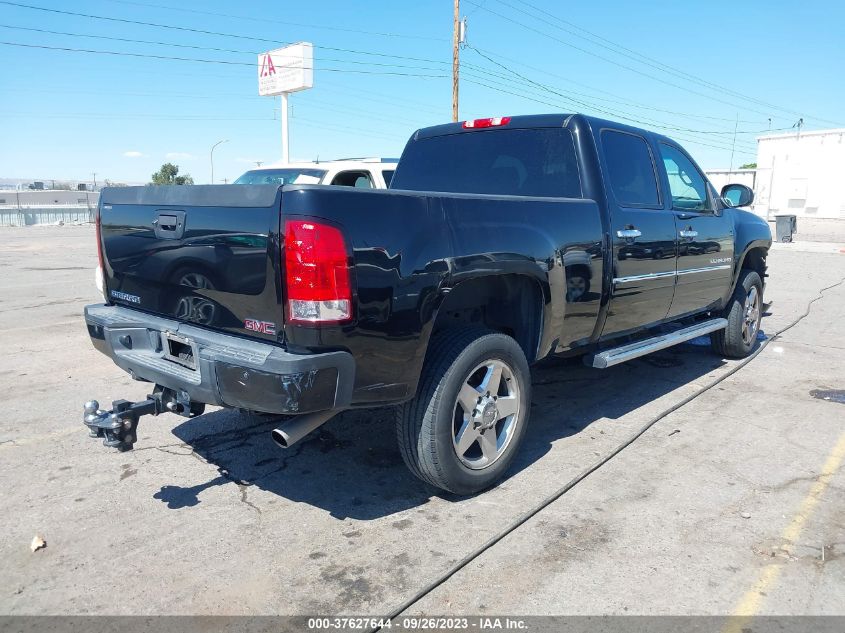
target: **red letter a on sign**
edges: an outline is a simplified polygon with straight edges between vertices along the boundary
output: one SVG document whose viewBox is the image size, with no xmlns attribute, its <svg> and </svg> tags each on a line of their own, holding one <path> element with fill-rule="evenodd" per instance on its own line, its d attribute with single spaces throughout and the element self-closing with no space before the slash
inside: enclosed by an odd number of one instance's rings
<svg viewBox="0 0 845 633">
<path fill-rule="evenodd" d="M 264 56 L 262 60 L 260 75 L 262 77 L 266 77 L 275 74 L 275 69 L 272 58 L 269 54 Z"/>
</svg>

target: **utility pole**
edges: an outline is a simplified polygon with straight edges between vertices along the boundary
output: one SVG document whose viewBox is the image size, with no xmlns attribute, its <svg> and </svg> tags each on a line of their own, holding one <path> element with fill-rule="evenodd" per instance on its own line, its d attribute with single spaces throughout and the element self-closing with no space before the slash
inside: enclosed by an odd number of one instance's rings
<svg viewBox="0 0 845 633">
<path fill-rule="evenodd" d="M 93 188 L 96 192 L 96 172 L 92 172 L 93 180 Z"/>
<path fill-rule="evenodd" d="M 461 28 L 460 23 L 460 9 L 459 4 L 460 0 L 454 0 L 453 33 L 453 47 L 452 86 L 452 121 L 457 123 L 458 119 L 459 89 L 459 54 L 460 32 Z"/>
</svg>

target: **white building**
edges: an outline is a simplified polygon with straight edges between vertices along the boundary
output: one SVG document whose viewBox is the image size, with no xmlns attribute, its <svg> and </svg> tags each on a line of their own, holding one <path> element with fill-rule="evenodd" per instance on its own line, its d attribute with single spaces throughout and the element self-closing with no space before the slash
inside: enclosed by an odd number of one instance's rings
<svg viewBox="0 0 845 633">
<path fill-rule="evenodd" d="M 756 169 L 710 169 L 705 172 L 708 178 L 718 193 L 726 184 L 743 184 L 749 187 L 756 192 Z"/>
<path fill-rule="evenodd" d="M 845 219 L 845 188 L 842 183 L 845 167 L 845 129 L 833 129 L 795 133 L 767 135 L 758 138 L 758 146 L 754 211 L 762 216 L 773 219 L 777 214 L 794 214 L 798 216 Z"/>
</svg>

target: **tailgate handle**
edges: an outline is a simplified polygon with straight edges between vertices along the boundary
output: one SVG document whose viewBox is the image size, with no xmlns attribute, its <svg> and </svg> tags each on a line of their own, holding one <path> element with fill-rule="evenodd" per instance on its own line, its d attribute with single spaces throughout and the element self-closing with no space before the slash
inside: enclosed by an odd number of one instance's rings
<svg viewBox="0 0 845 633">
<path fill-rule="evenodd" d="M 181 239 L 184 233 L 185 227 L 185 211 L 165 210 L 167 211 L 158 211 L 156 216 L 152 223 L 157 237 L 161 239 Z"/>
</svg>

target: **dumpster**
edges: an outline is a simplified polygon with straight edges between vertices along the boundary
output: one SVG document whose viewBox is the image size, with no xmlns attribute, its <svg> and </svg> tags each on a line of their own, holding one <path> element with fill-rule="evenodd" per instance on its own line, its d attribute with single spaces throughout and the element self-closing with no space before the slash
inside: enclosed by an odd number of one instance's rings
<svg viewBox="0 0 845 633">
<path fill-rule="evenodd" d="M 786 214 L 782 215 L 776 215 L 776 240 L 782 242 L 793 242 L 793 234 L 797 232 L 797 216 L 792 214 Z"/>
</svg>

